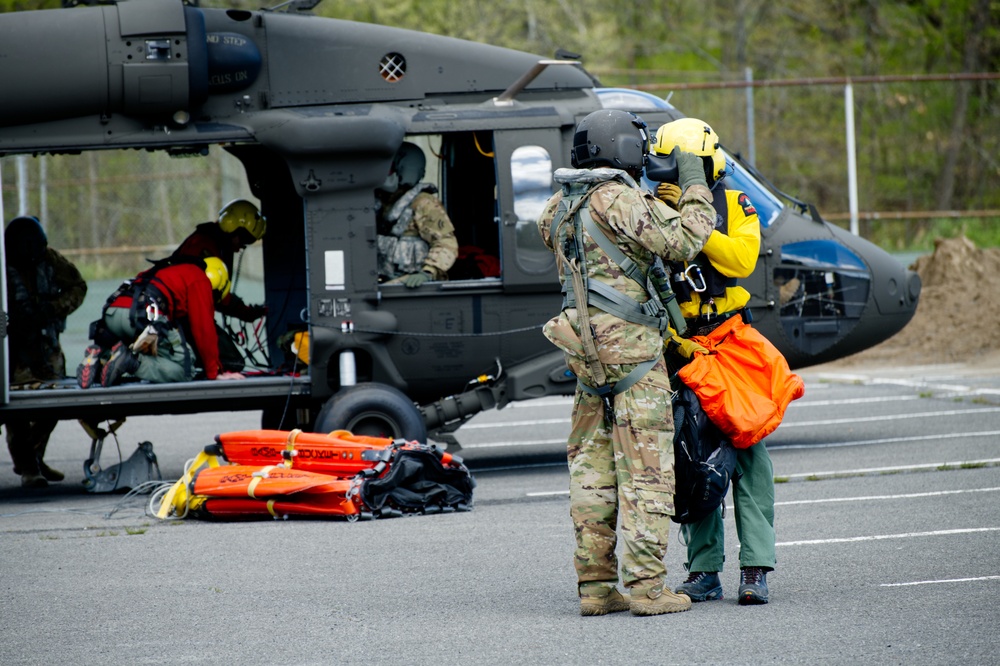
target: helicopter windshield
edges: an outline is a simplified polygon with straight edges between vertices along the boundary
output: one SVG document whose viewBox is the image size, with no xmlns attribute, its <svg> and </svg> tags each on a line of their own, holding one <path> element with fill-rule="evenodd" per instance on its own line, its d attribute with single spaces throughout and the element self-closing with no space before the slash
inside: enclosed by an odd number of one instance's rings
<svg viewBox="0 0 1000 666">
<path fill-rule="evenodd" d="M 732 159 L 727 159 L 727 173 L 724 182 L 727 188 L 741 191 L 748 195 L 757 212 L 761 228 L 767 228 L 775 221 L 781 212 L 784 204 L 767 189 L 743 167 Z"/>
<path fill-rule="evenodd" d="M 831 346 L 859 322 L 864 310 L 871 287 L 871 271 L 857 254 L 841 243 L 828 239 L 818 239 L 785 244 L 781 249 L 780 262 L 774 269 L 773 280 L 779 291 L 781 323 L 787 335 L 800 348 L 808 353 L 818 353 Z"/>
</svg>

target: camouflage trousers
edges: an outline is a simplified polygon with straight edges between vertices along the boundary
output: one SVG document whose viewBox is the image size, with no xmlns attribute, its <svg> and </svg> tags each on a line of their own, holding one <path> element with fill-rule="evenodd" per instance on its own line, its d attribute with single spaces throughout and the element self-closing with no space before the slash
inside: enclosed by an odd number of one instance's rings
<svg viewBox="0 0 1000 666">
<path fill-rule="evenodd" d="M 662 358 L 646 376 L 614 399 L 614 424 L 610 429 L 606 426 L 600 398 L 578 389 L 575 396 L 571 430 L 567 450 L 570 475 L 570 510 L 576 533 L 577 544 L 574 558 L 580 596 L 604 596 L 618 583 L 617 528 L 620 519 L 622 543 L 621 581 L 632 593 L 641 594 L 665 585 L 666 568 L 663 559 L 666 554 L 671 517 L 674 513 L 673 428 L 669 381 L 664 362 Z M 634 366 L 606 366 L 610 384 L 624 377 Z M 587 378 L 586 367 L 578 358 L 566 357 L 570 368 L 579 377 Z"/>
</svg>

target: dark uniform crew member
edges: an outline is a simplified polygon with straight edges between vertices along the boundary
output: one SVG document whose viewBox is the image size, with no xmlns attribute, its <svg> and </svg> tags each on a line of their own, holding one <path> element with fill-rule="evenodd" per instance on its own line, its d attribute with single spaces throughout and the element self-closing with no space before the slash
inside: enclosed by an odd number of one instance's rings
<svg viewBox="0 0 1000 666">
<path fill-rule="evenodd" d="M 706 122 L 694 118 L 685 118 L 664 125 L 658 131 L 653 153 L 668 154 L 676 147 L 701 157 L 713 196 L 716 218 L 715 229 L 694 262 L 671 265 L 674 289 L 688 325 L 688 335 L 706 335 L 732 316 L 742 316 L 748 324 L 751 318 L 746 307 L 751 294 L 736 281 L 750 275 L 756 266 L 760 244 L 760 227 L 756 211 L 745 193 L 724 187 L 726 160 L 717 135 Z M 736 527 L 740 543 L 740 562 L 741 572 L 738 603 L 742 605 L 768 603 L 766 573 L 775 567 L 774 492 L 772 463 L 764 443 L 760 442 L 748 448 L 737 450 L 737 461 L 733 484 Z M 699 522 L 681 526 L 687 546 L 686 569 L 690 572 L 687 580 L 675 589 L 698 601 L 722 599 L 723 591 L 719 575 L 724 562 L 724 526 L 721 507 Z M 657 188 L 657 194 L 670 205 L 677 206 L 679 191 L 676 185 L 665 183 Z M 690 283 L 703 290 L 695 291 Z"/>
<path fill-rule="evenodd" d="M 636 182 L 643 170 L 649 146 L 644 122 L 632 113 L 604 109 L 587 115 L 576 127 L 571 158 L 573 169 L 557 169 L 553 179 L 563 186 L 546 204 L 538 222 L 543 241 L 556 255 L 566 297 L 562 311 L 543 327 L 546 337 L 565 352 L 568 368 L 578 377 L 568 447 L 570 478 L 570 508 L 577 540 L 574 562 L 577 573 L 581 615 L 598 615 L 627 610 L 638 616 L 687 611 L 692 603 L 686 595 L 672 593 L 667 586 L 664 561 L 673 506 L 673 428 L 670 405 L 670 384 L 662 352 L 667 319 L 656 292 L 647 291 L 645 275 L 656 260 L 688 260 L 699 252 L 712 230 L 714 213 L 700 158 L 683 152 L 678 159 L 682 194 L 678 212 L 640 190 Z M 620 577 L 628 595 L 618 591 L 617 526 L 620 517 L 623 546 Z"/>
<path fill-rule="evenodd" d="M 67 316 L 82 305 L 87 289 L 86 283 L 75 266 L 57 251 L 48 246 L 47 237 L 37 217 L 27 216 L 13 219 L 4 232 L 9 320 L 7 331 L 9 341 L 11 386 L 65 378 L 65 359 L 59 340 L 60 333 L 65 330 Z M 6 421 L 6 436 L 15 474 L 20 474 L 23 487 L 45 487 L 49 481 L 62 481 L 65 474 L 48 466 L 43 459 L 49 438 L 57 423 L 57 419 L 39 419 L 11 418 Z"/>
<path fill-rule="evenodd" d="M 404 285 L 409 288 L 415 288 L 431 280 L 445 280 L 458 255 L 458 245 L 453 225 L 443 205 L 436 196 L 437 188 L 429 183 L 421 183 L 426 170 L 426 157 L 418 146 L 409 142 L 403 142 L 395 155 L 386 181 L 376 189 L 377 215 L 378 274 L 380 282 Z"/>
</svg>

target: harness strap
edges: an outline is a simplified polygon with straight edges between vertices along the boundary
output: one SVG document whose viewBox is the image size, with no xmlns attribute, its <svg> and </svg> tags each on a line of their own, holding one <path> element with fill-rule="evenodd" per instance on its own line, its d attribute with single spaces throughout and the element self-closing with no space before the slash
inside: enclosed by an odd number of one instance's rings
<svg viewBox="0 0 1000 666">
<path fill-rule="evenodd" d="M 580 243 L 579 224 L 579 211 L 586 207 L 589 197 L 601 184 L 590 188 L 568 207 L 568 210 L 562 210 L 565 200 L 561 202 L 557 216 L 561 213 L 555 228 L 555 244 L 559 261 L 563 269 L 569 272 L 574 296 L 576 300 L 586 302 L 588 281 L 584 276 L 586 269 L 583 250 Z M 598 386 L 606 386 L 607 377 L 599 357 L 589 317 L 589 307 L 577 307 L 581 341 L 588 370 Z M 560 233 L 562 225 L 569 220 L 573 222 L 573 241 L 575 245 L 575 256 L 571 259 L 566 258 Z M 605 420 L 610 419 L 610 411 L 605 408 Z"/>
<path fill-rule="evenodd" d="M 593 387 L 585 383 L 577 377 L 578 386 L 585 392 L 589 394 L 601 397 L 608 396 L 616 396 L 628 390 L 646 375 L 656 364 L 660 357 L 660 353 L 654 358 L 636 365 L 627 375 L 616 383 L 599 387 Z"/>
<path fill-rule="evenodd" d="M 657 314 L 661 312 L 659 304 L 651 300 L 644 303 L 639 303 L 603 282 L 591 280 L 588 285 L 587 292 L 588 304 L 633 323 L 659 329 L 663 321 L 662 317 Z M 564 284 L 563 291 L 565 296 L 562 308 L 578 307 L 575 295 L 572 291 L 567 290 Z"/>
<path fill-rule="evenodd" d="M 627 390 L 647 374 L 660 358 L 662 345 L 654 358 L 639 364 L 623 379 L 613 384 L 607 383 L 607 376 L 598 355 L 589 318 L 589 305 L 628 321 L 657 329 L 663 334 L 667 329 L 669 321 L 664 308 L 644 271 L 616 245 L 586 212 L 591 195 L 603 182 L 589 189 L 566 210 L 564 198 L 556 217 L 555 246 L 564 269 L 571 274 L 572 293 L 563 285 L 565 296 L 563 308 L 575 306 L 579 317 L 580 335 L 588 368 L 596 386 L 591 386 L 578 379 L 578 385 L 586 392 L 599 397 L 602 401 L 605 425 L 611 429 L 614 421 L 613 397 Z M 582 225 L 604 254 L 630 278 L 646 290 L 650 300 L 643 304 L 602 282 L 583 278 L 586 267 L 583 262 Z M 577 255 L 571 259 L 566 258 L 559 232 L 566 219 L 573 220 L 573 236 Z"/>
</svg>

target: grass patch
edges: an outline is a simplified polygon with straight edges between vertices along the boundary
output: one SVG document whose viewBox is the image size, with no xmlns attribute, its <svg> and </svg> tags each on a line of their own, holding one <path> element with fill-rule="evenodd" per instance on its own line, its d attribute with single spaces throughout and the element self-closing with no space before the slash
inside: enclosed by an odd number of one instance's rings
<svg viewBox="0 0 1000 666">
<path fill-rule="evenodd" d="M 933 393 L 929 391 L 922 391 L 917 395 L 921 398 L 929 398 L 933 397 Z"/>
<path fill-rule="evenodd" d="M 774 483 L 787 483 L 791 480 L 790 479 L 789 477 L 774 477 L 773 480 Z"/>
<path fill-rule="evenodd" d="M 816 475 L 808 475 L 805 480 L 810 481 L 818 481 L 822 478 Z"/>
<path fill-rule="evenodd" d="M 132 528 L 126 527 L 125 530 L 127 535 L 140 535 L 146 533 L 147 528 Z"/>
</svg>

